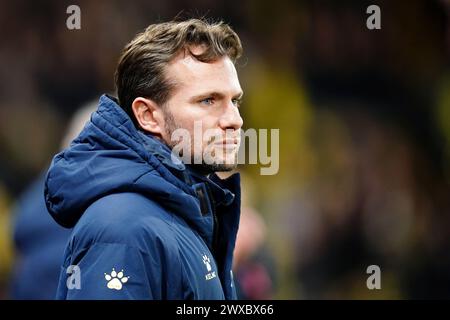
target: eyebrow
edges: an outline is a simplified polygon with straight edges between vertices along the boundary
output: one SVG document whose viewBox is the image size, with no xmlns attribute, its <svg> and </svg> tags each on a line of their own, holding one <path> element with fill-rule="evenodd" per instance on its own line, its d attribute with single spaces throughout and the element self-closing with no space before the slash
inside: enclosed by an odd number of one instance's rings
<svg viewBox="0 0 450 320">
<path fill-rule="evenodd" d="M 224 94 L 219 92 L 214 91 L 212 92 L 208 92 L 194 96 L 189 100 L 194 101 L 198 101 L 198 100 L 206 98 L 211 97 L 215 98 L 220 99 L 224 98 L 226 96 Z M 239 93 L 233 96 L 233 99 L 241 99 L 244 93 L 241 90 Z"/>
</svg>

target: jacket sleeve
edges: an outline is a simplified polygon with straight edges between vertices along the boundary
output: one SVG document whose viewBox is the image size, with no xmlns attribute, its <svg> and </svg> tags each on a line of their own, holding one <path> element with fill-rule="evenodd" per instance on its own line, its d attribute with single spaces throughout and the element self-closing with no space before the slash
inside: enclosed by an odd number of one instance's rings
<svg viewBox="0 0 450 320">
<path fill-rule="evenodd" d="M 59 288 L 58 293 L 66 292 L 65 296 L 58 298 L 70 299 L 164 299 L 165 277 L 163 273 L 164 266 L 162 264 L 161 254 L 157 252 L 151 255 L 127 244 L 117 243 L 95 243 L 87 249 L 82 250 L 72 256 L 72 264 L 77 266 L 76 270 L 79 274 L 75 274 L 72 268 L 72 273 L 67 273 L 63 271 L 61 277 L 63 278 L 65 273 L 65 281 L 60 281 L 60 285 L 66 286 L 66 288 Z"/>
</svg>

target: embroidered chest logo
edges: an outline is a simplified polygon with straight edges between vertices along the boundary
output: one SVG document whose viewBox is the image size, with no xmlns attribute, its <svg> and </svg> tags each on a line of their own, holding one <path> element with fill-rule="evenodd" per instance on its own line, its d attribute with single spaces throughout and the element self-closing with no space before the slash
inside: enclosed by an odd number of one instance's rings
<svg viewBox="0 0 450 320">
<path fill-rule="evenodd" d="M 216 272 L 214 271 L 211 272 L 212 269 L 211 264 L 210 258 L 205 254 L 202 258 L 203 258 L 203 262 L 205 265 L 207 272 L 205 275 L 205 280 L 210 280 L 216 277 Z"/>
<path fill-rule="evenodd" d="M 130 277 L 128 276 L 124 276 L 123 270 L 119 271 L 121 272 L 116 272 L 114 268 L 113 268 L 111 273 L 109 274 L 105 273 L 105 278 L 107 282 L 107 286 L 109 289 L 120 290 L 122 289 L 123 285 L 127 282 Z"/>
</svg>

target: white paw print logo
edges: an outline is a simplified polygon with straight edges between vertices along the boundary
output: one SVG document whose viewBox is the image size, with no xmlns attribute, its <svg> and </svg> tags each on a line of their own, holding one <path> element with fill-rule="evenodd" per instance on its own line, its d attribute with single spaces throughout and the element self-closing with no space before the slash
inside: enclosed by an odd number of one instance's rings
<svg viewBox="0 0 450 320">
<path fill-rule="evenodd" d="M 211 266 L 209 257 L 207 255 L 203 255 L 203 263 L 204 263 L 206 267 L 208 272 L 212 271 L 211 270 Z"/>
<path fill-rule="evenodd" d="M 117 273 L 114 268 L 113 268 L 111 273 L 109 274 L 105 273 L 105 279 L 108 281 L 107 286 L 110 289 L 121 290 L 123 285 L 121 285 L 126 283 L 130 277 L 124 276 L 123 270 Z"/>
</svg>

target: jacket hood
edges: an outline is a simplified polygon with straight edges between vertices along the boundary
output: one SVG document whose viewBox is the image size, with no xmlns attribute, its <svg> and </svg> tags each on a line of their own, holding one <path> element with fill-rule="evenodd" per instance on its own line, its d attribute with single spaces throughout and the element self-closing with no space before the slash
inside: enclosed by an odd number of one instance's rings
<svg viewBox="0 0 450 320">
<path fill-rule="evenodd" d="M 70 228 L 74 226 L 87 208 L 98 199 L 112 193 L 129 192 L 143 193 L 185 219 L 209 240 L 212 236 L 212 217 L 202 215 L 201 204 L 196 192 L 196 184 L 192 183 L 192 176 L 189 169 L 181 162 L 171 157 L 171 150 L 163 143 L 156 138 L 138 131 L 128 116 L 112 97 L 104 95 L 100 98 L 98 110 L 94 112 L 82 131 L 69 147 L 55 156 L 47 174 L 45 186 L 45 201 L 49 212 L 60 225 Z M 226 202 L 231 203 L 234 196 L 229 190 L 220 186 L 220 181 L 215 178 L 209 180 L 216 197 L 222 198 Z M 228 185 L 238 184 L 239 176 L 235 182 Z"/>
</svg>

